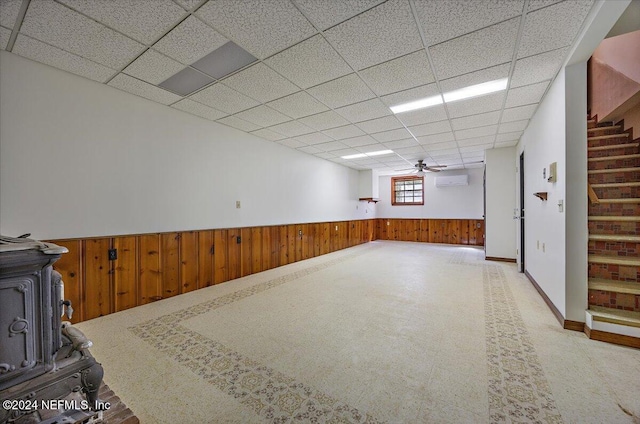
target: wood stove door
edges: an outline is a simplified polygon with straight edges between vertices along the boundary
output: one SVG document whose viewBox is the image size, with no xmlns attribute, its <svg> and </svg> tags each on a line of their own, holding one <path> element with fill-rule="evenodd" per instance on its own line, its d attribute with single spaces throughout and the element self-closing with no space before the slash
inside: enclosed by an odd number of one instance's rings
<svg viewBox="0 0 640 424">
<path fill-rule="evenodd" d="M 37 302 L 39 290 L 38 285 L 39 273 L 36 274 L 0 279 L 0 299 L 2 299 L 2 306 L 0 310 L 0 389 L 13 385 L 16 379 L 21 380 L 25 373 L 34 374 L 45 371 L 43 363 L 38 367 L 44 370 L 33 369 L 42 353 L 42 347 L 39 341 L 41 331 L 35 316 L 35 309 Z"/>
</svg>

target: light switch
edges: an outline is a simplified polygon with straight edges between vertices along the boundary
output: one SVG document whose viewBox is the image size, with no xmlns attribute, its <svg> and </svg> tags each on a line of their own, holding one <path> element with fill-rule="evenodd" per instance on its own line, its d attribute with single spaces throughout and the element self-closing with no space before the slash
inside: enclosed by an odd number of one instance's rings
<svg viewBox="0 0 640 424">
<path fill-rule="evenodd" d="M 236 208 L 239 209 L 241 208 L 241 203 L 240 201 L 236 201 Z"/>
</svg>

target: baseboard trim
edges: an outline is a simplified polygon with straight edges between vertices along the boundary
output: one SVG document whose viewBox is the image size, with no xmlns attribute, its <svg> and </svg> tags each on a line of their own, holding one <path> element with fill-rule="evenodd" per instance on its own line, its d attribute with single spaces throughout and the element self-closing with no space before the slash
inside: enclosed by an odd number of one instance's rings
<svg viewBox="0 0 640 424">
<path fill-rule="evenodd" d="M 524 273 L 535 288 L 543 299 L 563 328 L 565 327 L 565 321 L 563 316 L 561 313 L 538 284 L 533 277 L 529 274 L 527 270 L 525 270 Z"/>
<path fill-rule="evenodd" d="M 584 322 L 580 322 L 569 320 L 564 320 L 564 323 L 563 328 L 569 330 L 573 331 L 584 332 L 586 327 L 586 326 Z"/>
<path fill-rule="evenodd" d="M 507 262 L 512 263 L 516 263 L 516 259 L 507 258 L 495 257 L 491 257 L 487 256 L 486 255 L 485 260 L 494 261 Z"/>
<path fill-rule="evenodd" d="M 585 325 L 584 328 L 584 332 L 589 339 L 625 346 L 640 349 L 640 338 L 624 335 L 617 334 L 599 330 L 594 330 Z"/>
</svg>

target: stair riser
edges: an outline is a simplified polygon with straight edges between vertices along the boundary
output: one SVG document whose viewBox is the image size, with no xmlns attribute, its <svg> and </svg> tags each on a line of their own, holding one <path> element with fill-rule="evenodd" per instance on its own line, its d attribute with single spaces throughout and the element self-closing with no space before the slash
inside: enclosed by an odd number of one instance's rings
<svg viewBox="0 0 640 424">
<path fill-rule="evenodd" d="M 620 132 L 620 128 L 604 129 L 598 129 L 588 128 L 588 137 L 607 135 L 619 134 Z"/>
<path fill-rule="evenodd" d="M 606 150 L 588 151 L 588 158 L 597 158 L 613 156 L 624 155 L 639 154 L 639 149 L 635 146 L 628 147 L 622 147 L 611 149 Z"/>
<path fill-rule="evenodd" d="M 605 188 L 594 187 L 594 190 L 600 199 L 613 198 L 640 198 L 640 186 L 625 186 L 623 187 L 603 187 Z"/>
<path fill-rule="evenodd" d="M 640 170 L 636 170 L 634 171 L 625 172 L 615 171 L 598 174 L 589 174 L 588 179 L 589 183 L 593 184 L 602 183 L 620 183 L 632 181 L 640 181 Z"/>
<path fill-rule="evenodd" d="M 607 145 L 627 143 L 632 141 L 628 135 L 624 134 L 619 137 L 606 138 L 606 139 L 588 140 L 587 146 L 590 147 L 604 146 Z M 594 135 L 595 137 L 600 136 L 598 135 Z M 590 134 L 588 137 L 592 137 Z"/>
<path fill-rule="evenodd" d="M 589 290 L 588 296 L 589 298 L 589 306 L 599 306 L 624 310 L 638 312 L 640 312 L 640 295 L 594 290 Z"/>
<path fill-rule="evenodd" d="M 590 240 L 588 244 L 588 251 L 590 255 L 606 256 L 607 255 L 625 257 L 640 257 L 640 244 L 635 242 L 623 242 L 601 241 Z"/>
<path fill-rule="evenodd" d="M 604 234 L 633 235 L 640 235 L 640 222 L 628 222 L 594 221 L 589 221 L 588 226 L 590 234 Z"/>
<path fill-rule="evenodd" d="M 588 276 L 591 278 L 599 278 L 623 281 L 640 281 L 640 267 L 618 265 L 616 264 L 611 264 L 589 263 L 589 269 Z"/>
<path fill-rule="evenodd" d="M 593 161 L 588 163 L 588 170 L 596 170 L 616 168 L 640 167 L 640 158 L 630 156 L 629 158 L 612 159 L 597 161 Z"/>
<path fill-rule="evenodd" d="M 589 203 L 588 210 L 590 215 L 622 216 L 636 216 L 640 215 L 640 204 L 606 203 L 601 203 L 597 204 Z"/>
</svg>

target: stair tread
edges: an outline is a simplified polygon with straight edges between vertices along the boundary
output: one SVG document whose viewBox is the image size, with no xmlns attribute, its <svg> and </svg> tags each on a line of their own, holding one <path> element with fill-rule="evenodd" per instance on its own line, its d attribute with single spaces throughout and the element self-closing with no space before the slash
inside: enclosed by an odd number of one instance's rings
<svg viewBox="0 0 640 424">
<path fill-rule="evenodd" d="M 640 182 L 624 182 L 622 183 L 601 183 L 591 184 L 592 189 L 593 188 L 606 188 L 625 187 L 633 187 L 640 186 Z"/>
<path fill-rule="evenodd" d="M 640 198 L 599 198 L 599 203 L 640 203 Z"/>
<path fill-rule="evenodd" d="M 601 131 L 610 130 L 621 129 L 621 126 L 619 125 L 609 125 L 611 126 L 606 126 L 598 127 L 588 128 L 588 131 Z"/>
<path fill-rule="evenodd" d="M 608 322 L 625 325 L 640 327 L 640 312 L 635 312 L 597 306 L 590 306 L 589 311 L 593 317 L 594 320 Z"/>
<path fill-rule="evenodd" d="M 640 257 L 627 257 L 617 256 L 595 255 L 588 255 L 588 262 L 593 263 L 610 264 L 614 264 L 626 266 L 640 266 Z"/>
<path fill-rule="evenodd" d="M 588 219 L 592 221 L 621 221 L 628 222 L 632 221 L 639 222 L 640 220 L 640 216 L 597 216 L 593 215 L 595 216 L 589 216 Z"/>
<path fill-rule="evenodd" d="M 594 136 L 588 137 L 588 141 L 603 140 L 617 138 L 628 138 L 630 134 L 626 133 L 621 133 L 623 134 L 612 134 L 608 135 Z"/>
<path fill-rule="evenodd" d="M 598 151 L 614 149 L 621 148 L 635 147 L 639 147 L 640 143 L 621 143 L 623 144 L 607 145 L 602 146 L 588 147 L 589 152 L 590 151 Z"/>
<path fill-rule="evenodd" d="M 588 174 L 598 174 L 602 173 L 619 172 L 636 172 L 640 171 L 640 167 L 628 167 L 624 168 L 612 168 L 602 169 L 592 170 L 588 170 Z"/>
<path fill-rule="evenodd" d="M 635 282 L 612 280 L 596 278 L 588 278 L 588 288 L 592 290 L 598 290 L 639 295 L 640 295 L 640 282 Z"/>
<path fill-rule="evenodd" d="M 627 235 L 605 234 L 589 234 L 589 240 L 606 241 L 612 241 L 633 242 L 640 242 L 640 235 Z"/>
<path fill-rule="evenodd" d="M 592 158 L 590 158 L 587 160 L 591 162 L 598 161 L 612 160 L 627 159 L 633 159 L 640 158 L 640 154 L 629 154 L 627 155 L 622 155 L 608 156 Z"/>
</svg>

